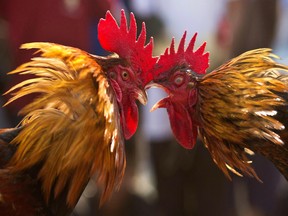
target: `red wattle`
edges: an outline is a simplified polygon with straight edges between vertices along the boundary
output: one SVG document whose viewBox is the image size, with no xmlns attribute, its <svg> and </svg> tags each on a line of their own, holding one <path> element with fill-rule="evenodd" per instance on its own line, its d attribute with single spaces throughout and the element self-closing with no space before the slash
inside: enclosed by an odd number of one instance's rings
<svg viewBox="0 0 288 216">
<path fill-rule="evenodd" d="M 187 149 L 192 149 L 196 143 L 197 135 L 197 128 L 198 127 L 194 126 L 188 111 L 187 110 L 182 104 L 173 104 L 169 102 L 168 104 L 167 102 L 167 109 L 169 117 L 172 130 L 174 135 L 181 146 Z"/>
<path fill-rule="evenodd" d="M 137 103 L 130 103 L 130 106 L 123 106 L 122 115 L 123 115 L 122 120 L 122 125 L 124 136 L 126 140 L 131 138 L 134 134 L 136 131 L 138 124 L 138 108 L 136 104 Z"/>
</svg>

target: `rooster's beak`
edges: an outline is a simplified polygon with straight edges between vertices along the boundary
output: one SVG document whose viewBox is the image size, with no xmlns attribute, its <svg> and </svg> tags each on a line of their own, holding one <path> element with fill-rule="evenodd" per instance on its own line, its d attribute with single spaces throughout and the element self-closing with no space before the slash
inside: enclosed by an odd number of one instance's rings
<svg viewBox="0 0 288 216">
<path fill-rule="evenodd" d="M 138 88 L 136 92 L 135 90 L 136 97 L 135 95 L 136 100 L 137 98 L 141 104 L 146 105 L 148 100 L 148 98 L 147 94 L 145 90 L 141 88 Z"/>
<path fill-rule="evenodd" d="M 159 101 L 155 104 L 154 105 L 150 110 L 150 112 L 152 112 L 159 108 L 166 108 L 166 104 L 169 99 L 169 97 L 167 97 Z M 145 87 L 146 91 L 147 90 L 151 88 L 158 88 L 163 89 L 166 93 L 170 94 L 169 93 L 166 88 L 162 85 L 152 80 L 152 81 L 148 83 Z"/>
<path fill-rule="evenodd" d="M 145 87 L 146 90 L 152 88 L 163 88 L 163 86 L 157 83 L 152 80 L 152 81 L 148 83 Z"/>
<path fill-rule="evenodd" d="M 165 98 L 159 101 L 155 104 L 153 106 L 150 110 L 150 112 L 152 112 L 159 108 L 166 108 L 166 104 L 169 99 L 168 97 Z"/>
</svg>

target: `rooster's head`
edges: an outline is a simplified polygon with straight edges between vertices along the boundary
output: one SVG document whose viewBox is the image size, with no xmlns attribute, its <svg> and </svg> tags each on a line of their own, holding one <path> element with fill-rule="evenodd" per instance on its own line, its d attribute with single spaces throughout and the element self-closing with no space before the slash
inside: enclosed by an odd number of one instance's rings
<svg viewBox="0 0 288 216">
<path fill-rule="evenodd" d="M 181 40 L 177 51 L 175 51 L 174 43 L 175 43 L 173 38 L 170 47 L 166 49 L 165 53 L 161 55 L 153 71 L 154 75 L 153 82 L 147 85 L 147 87 L 156 86 L 165 90 L 168 95 L 169 96 L 161 100 L 153 106 L 152 110 L 159 108 L 167 108 L 168 113 L 172 130 L 178 142 L 185 148 L 192 148 L 195 144 L 197 136 L 197 129 L 199 122 L 195 113 L 198 98 L 197 83 L 205 73 L 209 65 L 208 61 L 209 55 L 208 53 L 204 53 L 206 42 L 195 51 L 193 50 L 197 34 L 194 35 L 186 49 L 184 47 L 185 45 L 186 31 Z"/>
<path fill-rule="evenodd" d="M 151 71 L 157 60 L 156 58 L 152 57 L 153 43 L 153 39 L 151 38 L 148 44 L 145 45 L 146 41 L 146 32 L 145 23 L 142 23 L 142 28 L 139 36 L 137 39 L 137 24 L 133 13 L 130 14 L 130 26 L 127 26 L 127 21 L 124 10 L 122 10 L 120 23 L 119 27 L 114 17 L 107 11 L 105 19 L 101 19 L 98 26 L 98 35 L 101 46 L 106 50 L 117 54 L 117 56 L 113 55 L 107 59 L 110 64 L 105 64 L 104 67 L 106 73 L 115 92 L 120 112 L 121 123 L 125 138 L 128 139 L 135 133 L 138 123 L 138 110 L 136 100 L 137 99 L 143 104 L 147 104 L 147 96 L 144 88 L 145 84 L 153 79 Z"/>
</svg>

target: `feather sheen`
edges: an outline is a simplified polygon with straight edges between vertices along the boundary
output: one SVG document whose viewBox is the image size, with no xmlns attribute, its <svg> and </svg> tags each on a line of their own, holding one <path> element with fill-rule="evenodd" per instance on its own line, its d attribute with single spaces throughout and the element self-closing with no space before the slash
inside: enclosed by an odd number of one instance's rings
<svg viewBox="0 0 288 216">
<path fill-rule="evenodd" d="M 126 163 L 124 150 L 123 137 L 120 128 L 118 107 L 111 87 L 104 73 L 101 68 L 88 53 L 75 48 L 49 43 L 28 43 L 21 46 L 25 49 L 37 49 L 41 56 L 35 58 L 11 72 L 13 74 L 31 74 L 37 77 L 22 82 L 7 92 L 15 94 L 8 103 L 26 95 L 37 93 L 37 98 L 21 110 L 21 114 L 26 115 L 21 123 L 25 127 L 14 140 L 12 144 L 19 146 L 9 165 L 13 171 L 17 172 L 29 169 L 36 165 L 41 164 L 38 176 L 42 183 L 42 190 L 47 203 L 53 193 L 56 198 L 68 184 L 67 203 L 70 207 L 75 205 L 89 179 L 96 173 L 98 186 L 103 189 L 101 200 L 103 202 L 107 199 L 113 190 L 118 187 L 122 180 Z"/>
<path fill-rule="evenodd" d="M 284 107 L 283 110 L 287 110 L 287 99 L 280 96 L 287 95 L 288 91 L 287 79 L 288 67 L 277 63 L 273 58 L 278 57 L 271 53 L 271 49 L 257 49 L 245 53 L 231 60 L 209 74 L 205 75 L 199 83 L 199 111 L 200 120 L 202 124 L 199 130 L 203 142 L 210 152 L 215 162 L 224 173 L 230 178 L 228 170 L 237 174 L 237 169 L 246 174 L 258 178 L 250 164 L 245 148 L 253 150 L 253 144 L 247 142 L 252 139 L 267 141 L 273 145 L 283 145 L 286 141 L 279 135 L 285 128 L 282 122 L 275 118 L 279 107 Z M 261 149 L 261 141 L 258 149 Z"/>
</svg>

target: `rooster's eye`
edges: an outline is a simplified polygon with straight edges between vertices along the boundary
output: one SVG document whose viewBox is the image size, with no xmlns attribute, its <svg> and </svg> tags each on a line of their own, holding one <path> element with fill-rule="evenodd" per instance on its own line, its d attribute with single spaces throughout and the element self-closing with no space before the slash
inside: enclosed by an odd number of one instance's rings
<svg viewBox="0 0 288 216">
<path fill-rule="evenodd" d="M 122 71 L 121 76 L 122 74 L 122 79 L 125 80 L 127 80 L 129 77 L 129 73 L 126 71 Z"/>
<path fill-rule="evenodd" d="M 117 75 L 116 72 L 112 71 L 113 72 L 109 72 L 109 77 L 112 79 L 116 79 Z"/>
<path fill-rule="evenodd" d="M 174 82 L 177 86 L 181 86 L 179 85 L 183 84 L 184 80 L 183 76 L 177 76 L 174 78 Z"/>
</svg>

